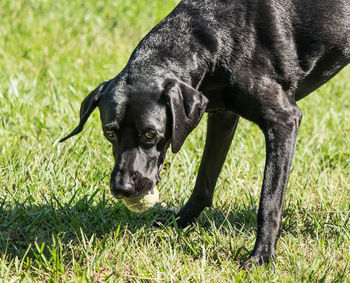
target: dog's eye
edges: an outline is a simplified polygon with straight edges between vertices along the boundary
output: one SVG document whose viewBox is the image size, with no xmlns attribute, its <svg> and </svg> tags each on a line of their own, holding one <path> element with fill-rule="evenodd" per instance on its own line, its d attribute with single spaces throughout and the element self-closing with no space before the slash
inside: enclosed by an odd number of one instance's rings
<svg viewBox="0 0 350 283">
<path fill-rule="evenodd" d="M 146 138 L 150 140 L 155 138 L 156 134 L 157 133 L 153 130 L 147 130 L 144 135 L 145 135 Z"/>
<path fill-rule="evenodd" d="M 106 132 L 105 130 L 105 136 L 106 134 L 107 138 L 111 139 L 115 139 L 116 137 L 116 133 L 115 132 L 111 130 L 107 130 Z"/>
</svg>

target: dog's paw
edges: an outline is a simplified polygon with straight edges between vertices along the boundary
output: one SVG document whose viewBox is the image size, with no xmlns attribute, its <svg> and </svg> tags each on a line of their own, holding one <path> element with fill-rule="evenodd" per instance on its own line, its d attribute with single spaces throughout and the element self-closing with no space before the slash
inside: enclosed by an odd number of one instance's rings
<svg viewBox="0 0 350 283">
<path fill-rule="evenodd" d="M 161 227 L 168 226 L 178 229 L 183 229 L 191 225 L 195 222 L 195 218 L 190 220 L 179 217 L 178 216 L 176 213 L 172 213 L 174 214 L 170 214 L 165 217 L 161 219 L 156 220 L 153 225 L 153 226 L 157 227 Z"/>
<path fill-rule="evenodd" d="M 177 214 L 176 221 L 176 226 L 181 229 L 183 229 L 194 224 L 195 220 L 195 218 L 188 218 L 182 217 L 178 215 Z"/>
<path fill-rule="evenodd" d="M 164 203 L 160 203 L 162 214 L 164 214 L 164 218 L 155 221 L 153 226 L 160 227 L 165 226 L 169 226 L 180 229 L 183 229 L 194 224 L 196 217 L 200 214 L 197 212 L 198 213 L 193 213 L 194 209 L 182 208 L 179 213 L 174 209 L 170 207 L 169 207 Z"/>
<path fill-rule="evenodd" d="M 254 256 L 250 256 L 247 260 L 243 262 L 242 266 L 245 270 L 249 271 L 252 267 L 257 266 L 262 266 L 264 265 L 272 271 L 274 272 L 275 270 L 275 265 L 273 261 L 273 257 L 266 255 L 252 255 Z"/>
<path fill-rule="evenodd" d="M 177 212 L 175 209 L 168 206 L 163 202 L 158 205 L 163 216 L 161 219 L 158 219 L 154 221 L 153 226 L 156 227 L 168 226 L 175 221 L 177 213 Z"/>
<path fill-rule="evenodd" d="M 158 228 L 160 228 L 164 226 L 168 226 L 169 220 L 165 219 L 158 219 L 154 221 L 152 226 Z"/>
</svg>

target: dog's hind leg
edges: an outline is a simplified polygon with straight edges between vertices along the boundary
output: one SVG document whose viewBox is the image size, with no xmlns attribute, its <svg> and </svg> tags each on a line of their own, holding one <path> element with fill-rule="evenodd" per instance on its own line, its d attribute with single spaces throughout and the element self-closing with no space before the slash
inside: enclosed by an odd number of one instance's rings
<svg viewBox="0 0 350 283">
<path fill-rule="evenodd" d="M 258 222 L 256 243 L 250 259 L 245 262 L 245 267 L 248 268 L 253 264 L 260 265 L 264 263 L 268 263 L 274 256 L 277 240 L 280 234 L 281 228 L 282 210 L 283 200 L 295 149 L 298 131 L 302 116 L 301 112 L 297 105 L 282 95 L 275 95 L 275 100 L 271 100 L 262 107 L 262 115 L 259 125 L 264 133 L 266 142 L 266 161 L 260 203 L 257 218 Z"/>
<path fill-rule="evenodd" d="M 207 130 L 207 134 L 204 152 L 198 173 L 196 182 L 193 193 L 187 203 L 180 211 L 177 216 L 177 225 L 180 227 L 184 227 L 193 222 L 199 215 L 205 207 L 210 207 L 212 203 L 213 194 L 218 177 L 228 152 L 240 117 L 231 112 L 216 112 L 208 114 Z"/>
</svg>

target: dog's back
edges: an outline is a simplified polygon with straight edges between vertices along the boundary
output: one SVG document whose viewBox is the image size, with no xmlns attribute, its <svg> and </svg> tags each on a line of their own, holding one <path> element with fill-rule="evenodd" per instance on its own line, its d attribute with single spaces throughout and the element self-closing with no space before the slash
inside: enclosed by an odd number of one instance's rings
<svg viewBox="0 0 350 283">
<path fill-rule="evenodd" d="M 154 63 L 167 65 L 169 58 L 176 58 L 171 64 L 174 71 L 181 73 L 184 69 L 189 70 L 193 74 L 207 67 L 219 73 L 216 78 L 222 77 L 223 72 L 245 92 L 247 77 L 267 76 L 276 80 L 287 90 L 288 88 L 295 96 L 296 100 L 301 99 L 338 73 L 350 60 L 350 0 L 191 0 L 183 0 L 140 44 L 131 58 L 131 62 L 141 60 L 141 64 L 145 64 L 145 60 L 149 60 L 149 66 Z M 205 83 L 200 76 L 197 83 L 192 80 L 196 76 L 191 75 L 192 84 L 199 85 Z M 194 52 L 197 57 L 194 65 L 193 58 Z M 203 66 L 197 65 L 206 62 Z"/>
<path fill-rule="evenodd" d="M 216 1 L 207 0 L 205 4 L 217 7 L 211 12 L 212 16 L 210 20 L 215 22 L 220 44 L 225 51 L 221 53 L 221 62 L 227 62 L 227 69 L 231 70 L 234 78 L 238 81 L 244 81 L 246 77 L 269 74 L 268 75 L 276 78 L 286 89 L 290 89 L 298 100 L 313 91 L 340 71 L 350 60 L 350 0 L 344 0 L 259 0 Z M 195 5 L 197 1 L 189 0 L 185 1 Z"/>
</svg>

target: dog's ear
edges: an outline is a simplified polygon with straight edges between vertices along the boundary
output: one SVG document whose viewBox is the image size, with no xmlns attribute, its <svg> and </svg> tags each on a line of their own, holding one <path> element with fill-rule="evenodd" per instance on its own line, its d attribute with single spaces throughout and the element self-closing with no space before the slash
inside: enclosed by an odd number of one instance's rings
<svg viewBox="0 0 350 283">
<path fill-rule="evenodd" d="M 171 144 L 173 153 L 178 153 L 186 138 L 190 133 L 199 123 L 205 111 L 208 100 L 203 94 L 190 86 L 176 80 L 170 79 L 165 82 L 164 89 L 164 97 L 167 105 L 171 112 L 172 119 L 171 123 L 172 125 Z"/>
<path fill-rule="evenodd" d="M 103 90 L 106 89 L 106 84 L 107 86 L 109 81 L 107 82 L 103 82 L 84 99 L 81 105 L 80 112 L 80 121 L 78 126 L 69 134 L 65 137 L 60 140 L 60 142 L 63 142 L 69 138 L 80 133 L 83 129 L 84 126 L 90 115 L 96 107 L 98 104 L 98 102 L 103 93 Z"/>
</svg>

